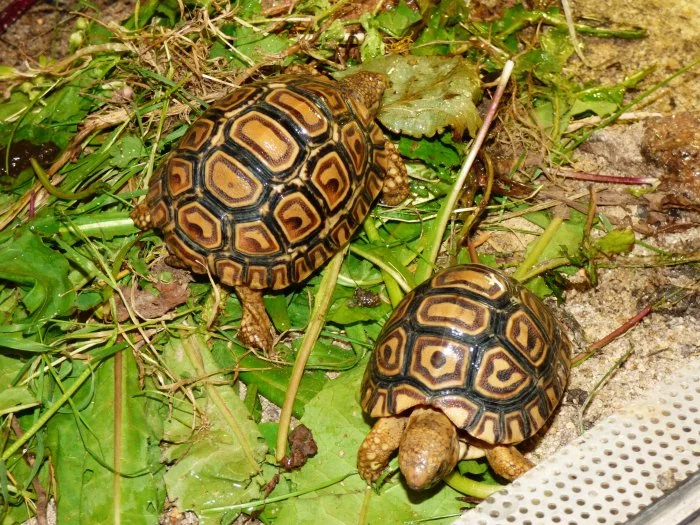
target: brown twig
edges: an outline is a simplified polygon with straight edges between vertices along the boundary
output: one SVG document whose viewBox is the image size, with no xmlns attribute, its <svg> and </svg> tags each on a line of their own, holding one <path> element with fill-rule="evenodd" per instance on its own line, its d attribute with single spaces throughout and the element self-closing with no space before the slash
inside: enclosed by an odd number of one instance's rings
<svg viewBox="0 0 700 525">
<path fill-rule="evenodd" d="M 572 367 L 577 366 L 592 356 L 605 346 L 621 335 L 623 334 L 639 323 L 642 319 L 652 311 L 654 305 L 648 305 L 638 313 L 612 332 L 596 342 L 590 345 L 587 351 L 577 354 L 572 361 Z"/>
</svg>

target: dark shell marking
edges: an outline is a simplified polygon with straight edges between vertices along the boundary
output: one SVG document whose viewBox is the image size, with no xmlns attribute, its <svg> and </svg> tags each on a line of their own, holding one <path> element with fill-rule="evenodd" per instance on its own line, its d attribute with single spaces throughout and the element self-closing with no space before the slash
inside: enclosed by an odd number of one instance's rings
<svg viewBox="0 0 700 525">
<path fill-rule="evenodd" d="M 364 107 L 342 93 L 335 82 L 323 77 L 285 76 L 244 86 L 213 105 L 190 127 L 177 148 L 153 176 L 146 201 L 153 226 L 161 230 L 171 251 L 196 272 L 205 273 L 207 268 L 225 284 L 247 286 L 253 289 L 281 289 L 303 280 L 344 246 L 364 219 L 381 190 L 388 160 L 384 136 Z"/>
<path fill-rule="evenodd" d="M 408 294 L 398 306 L 382 330 L 362 383 L 362 408 L 373 417 L 395 415 L 417 405 L 431 405 L 442 410 L 458 428 L 483 441 L 493 444 L 517 443 L 531 436 L 541 428 L 561 399 L 568 379 L 570 343 L 547 307 L 535 296 L 512 279 L 493 269 L 480 265 L 461 265 L 444 270 Z"/>
</svg>

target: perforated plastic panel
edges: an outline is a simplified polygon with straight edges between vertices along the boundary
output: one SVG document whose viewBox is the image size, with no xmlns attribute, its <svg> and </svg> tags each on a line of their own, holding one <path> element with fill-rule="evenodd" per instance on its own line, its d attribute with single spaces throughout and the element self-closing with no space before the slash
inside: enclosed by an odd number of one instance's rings
<svg viewBox="0 0 700 525">
<path fill-rule="evenodd" d="M 689 362 L 687 368 L 659 386 L 660 391 L 652 393 L 647 399 L 631 404 L 624 410 L 599 423 L 579 438 L 562 448 L 550 458 L 455 521 L 459 525 L 490 525 L 505 524 L 538 525 L 546 523 L 575 525 L 624 523 L 665 494 L 670 493 L 684 480 L 700 470 L 700 359 Z M 700 495 L 697 491 L 685 498 L 691 514 L 700 507 Z"/>
</svg>

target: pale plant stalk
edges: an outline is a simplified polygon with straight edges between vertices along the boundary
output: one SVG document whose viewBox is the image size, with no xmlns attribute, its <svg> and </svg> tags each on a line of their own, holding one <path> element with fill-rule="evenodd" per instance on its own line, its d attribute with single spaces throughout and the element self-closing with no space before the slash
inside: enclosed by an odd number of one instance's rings
<svg viewBox="0 0 700 525">
<path fill-rule="evenodd" d="M 329 306 L 341 266 L 347 250 L 343 250 L 334 256 L 324 271 L 314 305 L 310 316 L 310 320 L 306 330 L 294 364 L 289 384 L 280 414 L 275 457 L 280 462 L 286 453 L 286 445 L 292 414 L 293 406 L 308 359 L 322 329 L 325 321 L 325 316 Z"/>
</svg>

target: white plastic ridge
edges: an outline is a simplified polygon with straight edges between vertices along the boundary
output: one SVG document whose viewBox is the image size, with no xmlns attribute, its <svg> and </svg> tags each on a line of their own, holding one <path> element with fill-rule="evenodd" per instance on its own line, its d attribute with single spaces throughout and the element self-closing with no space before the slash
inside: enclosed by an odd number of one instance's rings
<svg viewBox="0 0 700 525">
<path fill-rule="evenodd" d="M 539 525 L 558 524 L 573 525 L 625 523 L 653 503 L 680 490 L 684 481 L 700 471 L 700 359 L 689 361 L 686 368 L 660 384 L 658 392 L 653 392 L 646 399 L 632 403 L 623 410 L 599 423 L 504 489 L 493 495 L 458 519 L 454 525 Z M 700 484 L 689 478 L 684 488 L 684 494 L 668 507 L 684 515 L 674 518 L 654 518 L 656 504 L 645 510 L 644 524 L 672 525 L 676 523 L 694 523 L 700 511 Z"/>
</svg>

